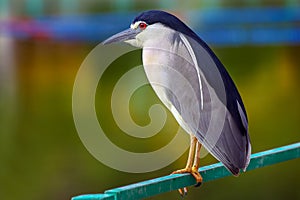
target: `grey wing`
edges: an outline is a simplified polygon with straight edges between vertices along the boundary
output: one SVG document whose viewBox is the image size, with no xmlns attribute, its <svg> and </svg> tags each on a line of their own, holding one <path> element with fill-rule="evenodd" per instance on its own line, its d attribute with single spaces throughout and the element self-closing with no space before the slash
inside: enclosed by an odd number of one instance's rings
<svg viewBox="0 0 300 200">
<path fill-rule="evenodd" d="M 181 53 L 180 58 L 176 63 L 178 63 L 174 68 L 187 79 L 193 94 L 191 96 L 191 91 L 185 91 L 186 85 L 177 84 L 175 90 L 181 90 L 181 96 L 178 100 L 178 96 L 168 92 L 168 99 L 175 107 L 181 116 L 187 131 L 193 132 L 197 138 L 211 154 L 224 164 L 227 169 L 234 175 L 239 175 L 240 169 L 245 170 L 249 164 L 251 151 L 251 147 L 248 132 L 248 121 L 243 103 L 237 89 L 229 75 L 222 64 L 208 46 L 200 39 L 197 41 L 184 35 L 179 33 L 175 40 L 179 43 L 177 51 Z M 187 60 L 179 61 L 184 58 Z"/>
</svg>

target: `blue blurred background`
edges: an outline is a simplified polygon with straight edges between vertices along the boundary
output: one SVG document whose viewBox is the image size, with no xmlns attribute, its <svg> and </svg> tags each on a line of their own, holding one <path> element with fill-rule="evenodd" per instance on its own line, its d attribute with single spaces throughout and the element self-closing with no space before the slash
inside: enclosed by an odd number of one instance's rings
<svg viewBox="0 0 300 200">
<path fill-rule="evenodd" d="M 108 189 L 168 174 L 176 169 L 184 166 L 187 156 L 187 152 L 179 159 L 169 166 L 155 172 L 140 174 L 131 174 L 117 171 L 102 164 L 91 156 L 80 141 L 75 128 L 72 116 L 72 89 L 76 74 L 81 64 L 90 51 L 105 38 L 129 26 L 132 19 L 138 12 L 148 9 L 161 9 L 173 12 L 193 28 L 213 49 L 227 68 L 239 88 L 248 112 L 253 151 L 256 152 L 300 141 L 300 94 L 299 90 L 300 78 L 300 2 L 296 0 L 244 0 L 240 1 L 202 0 L 179 1 L 163 0 L 101 0 L 0 0 L 0 191 L 1 199 L 52 199 L 63 200 L 82 193 L 101 193 Z M 238 178 L 230 177 L 206 183 L 199 188 L 191 188 L 187 199 L 255 199 L 300 199 L 300 163 L 299 159 L 244 173 Z M 135 113 L 138 124 L 147 124 L 149 103 L 158 101 L 149 86 L 135 97 L 145 116 Z M 141 148 L 138 140 L 130 141 L 130 137 L 118 142 L 118 134 L 111 137 L 121 146 L 130 145 L 130 149 Z M 179 194 L 175 191 L 149 199 L 179 199 Z M 217 162 L 213 158 L 207 157 L 202 160 L 202 165 Z M 116 126 L 110 118 L 104 122 L 114 131 Z M 119 73 L 116 69 L 108 74 L 107 80 Z M 167 126 L 177 126 L 171 115 Z M 150 149 L 157 141 L 153 140 L 146 143 Z M 114 83 L 108 83 L 103 86 L 109 88 Z M 106 104 L 97 106 L 100 110 Z M 136 58 L 141 62 L 137 52 Z"/>
</svg>

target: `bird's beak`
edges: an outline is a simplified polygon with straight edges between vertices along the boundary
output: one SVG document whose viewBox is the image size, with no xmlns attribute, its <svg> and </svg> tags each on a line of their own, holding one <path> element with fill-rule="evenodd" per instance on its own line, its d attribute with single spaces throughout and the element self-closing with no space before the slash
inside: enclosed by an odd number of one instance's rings
<svg viewBox="0 0 300 200">
<path fill-rule="evenodd" d="M 135 39 L 135 37 L 139 32 L 138 30 L 129 28 L 130 29 L 127 29 L 110 37 L 101 43 L 103 44 L 106 45 L 104 44 L 109 44 L 117 42 L 123 42 L 128 40 Z"/>
</svg>

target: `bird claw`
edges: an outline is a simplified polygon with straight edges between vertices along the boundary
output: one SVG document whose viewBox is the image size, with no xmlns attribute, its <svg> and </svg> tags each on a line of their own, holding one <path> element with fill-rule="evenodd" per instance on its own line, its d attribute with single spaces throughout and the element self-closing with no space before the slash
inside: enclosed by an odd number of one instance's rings
<svg viewBox="0 0 300 200">
<path fill-rule="evenodd" d="M 197 167 L 194 167 L 190 168 L 186 168 L 174 171 L 172 174 L 178 174 L 189 173 L 195 178 L 197 183 L 196 183 L 195 187 L 199 187 L 201 184 L 203 179 L 199 172 L 198 171 Z M 187 191 L 188 191 L 186 187 L 178 189 L 179 192 L 182 197 L 186 196 L 187 195 Z"/>
<path fill-rule="evenodd" d="M 178 189 L 179 194 L 180 192 L 181 197 L 185 197 L 186 196 L 188 191 L 186 187 Z"/>
<path fill-rule="evenodd" d="M 195 186 L 198 187 L 200 186 L 203 180 L 203 179 L 199 172 L 198 173 L 198 168 L 194 167 L 192 167 L 191 173 L 196 180 L 196 182 L 197 182 Z"/>
<path fill-rule="evenodd" d="M 198 182 L 193 186 L 196 187 L 200 187 L 202 183 L 203 182 Z"/>
</svg>

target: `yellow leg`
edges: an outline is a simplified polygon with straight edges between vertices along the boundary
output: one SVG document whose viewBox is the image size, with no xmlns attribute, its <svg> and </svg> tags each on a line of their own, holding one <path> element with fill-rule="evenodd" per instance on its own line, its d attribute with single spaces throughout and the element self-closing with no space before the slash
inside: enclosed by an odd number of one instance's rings
<svg viewBox="0 0 300 200">
<path fill-rule="evenodd" d="M 190 146 L 188 160 L 185 168 L 191 168 L 192 166 L 192 165 L 194 158 L 195 148 L 197 143 L 197 139 L 196 137 L 191 135 L 190 142 L 191 143 Z"/>
<path fill-rule="evenodd" d="M 200 186 L 202 181 L 202 177 L 198 171 L 199 166 L 200 162 L 200 152 L 202 145 L 197 141 L 195 153 L 194 161 L 192 169 L 192 173 L 191 173 L 195 178 L 197 182 L 196 186 Z"/>
<path fill-rule="evenodd" d="M 172 174 L 184 173 L 191 172 L 192 167 L 194 159 L 195 150 L 197 142 L 197 141 L 196 137 L 191 135 L 190 146 L 188 158 L 186 166 L 184 169 L 174 171 Z"/>
<path fill-rule="evenodd" d="M 174 171 L 172 174 L 185 173 L 191 173 L 195 178 L 197 182 L 197 185 L 195 186 L 199 186 L 201 184 L 202 180 L 202 178 L 198 171 L 199 164 L 200 160 L 200 154 L 201 144 L 200 144 L 195 136 L 191 135 L 191 142 L 189 152 L 189 154 L 186 166 L 184 169 Z M 187 194 L 187 189 L 186 187 L 178 190 L 181 195 L 183 196 Z"/>
</svg>

